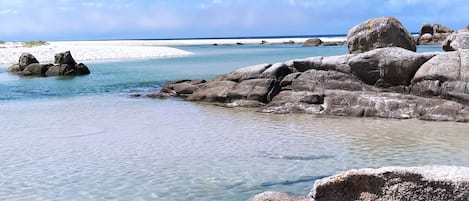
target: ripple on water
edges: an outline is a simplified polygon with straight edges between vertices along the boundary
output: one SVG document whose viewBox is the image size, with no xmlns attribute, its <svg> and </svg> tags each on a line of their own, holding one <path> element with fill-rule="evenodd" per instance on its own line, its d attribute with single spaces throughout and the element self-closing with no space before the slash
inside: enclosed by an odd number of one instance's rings
<svg viewBox="0 0 469 201">
<path fill-rule="evenodd" d="M 273 190 L 305 195 L 311 187 L 314 180 L 346 169 L 392 165 L 452 164 L 457 165 L 469 165 L 469 156 L 467 136 L 468 125 L 449 122 L 426 122 L 410 120 L 389 120 L 365 118 L 318 118 L 307 115 L 274 115 L 257 113 L 249 109 L 229 109 L 171 99 L 166 100 L 130 99 L 118 96 L 94 96 L 55 100 L 40 100 L 0 104 L 0 121 L 8 133 L 1 131 L 0 162 L 0 200 L 202 200 L 244 200 L 265 190 Z"/>
</svg>

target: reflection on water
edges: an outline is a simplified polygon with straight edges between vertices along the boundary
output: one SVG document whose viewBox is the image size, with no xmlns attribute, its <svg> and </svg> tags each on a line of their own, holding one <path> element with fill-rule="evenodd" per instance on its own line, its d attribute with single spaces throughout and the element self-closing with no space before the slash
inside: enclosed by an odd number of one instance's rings
<svg viewBox="0 0 469 201">
<path fill-rule="evenodd" d="M 170 99 L 166 100 L 132 99 L 113 96 L 84 96 L 50 100 L 44 99 L 0 102 L 1 141 L 0 148 L 0 200 L 207 200 L 243 200 L 257 193 L 267 190 L 274 190 L 299 194 L 307 194 L 314 180 L 349 168 L 376 167 L 390 165 L 426 165 L 430 164 L 469 165 L 468 135 L 469 124 L 446 122 L 428 122 L 413 120 L 391 120 L 385 119 L 316 117 L 309 115 L 278 115 L 257 113 L 249 109 L 230 109 Z"/>
</svg>

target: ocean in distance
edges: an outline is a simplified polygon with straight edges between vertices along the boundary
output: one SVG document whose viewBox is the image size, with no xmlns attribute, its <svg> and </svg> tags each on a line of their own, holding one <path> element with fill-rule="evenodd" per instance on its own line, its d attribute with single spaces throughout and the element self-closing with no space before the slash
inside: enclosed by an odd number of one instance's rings
<svg viewBox="0 0 469 201">
<path fill-rule="evenodd" d="M 454 122 L 429 122 L 414 120 L 397 120 L 366 118 L 317 117 L 309 115 L 278 115 L 257 113 L 251 109 L 236 108 L 231 109 L 173 99 L 159 100 L 140 98 L 129 98 L 130 94 L 158 91 L 165 82 L 176 79 L 191 78 L 210 78 L 248 65 L 277 62 L 298 58 L 346 54 L 346 46 L 303 47 L 299 44 L 288 45 L 284 44 L 263 45 L 247 44 L 243 45 L 184 45 L 175 47 L 195 53 L 190 56 L 153 59 L 86 63 L 92 71 L 92 75 L 70 78 L 21 78 L 8 74 L 5 68 L 0 68 L 0 156 L 0 200 L 154 200 L 173 201 L 184 200 L 209 201 L 216 200 L 239 201 L 266 190 L 280 191 L 298 195 L 306 194 L 316 179 L 352 168 L 375 167 L 394 165 L 469 165 L 469 154 L 467 136 L 468 125 Z M 440 46 L 419 47 L 419 51 L 440 51 Z"/>
</svg>

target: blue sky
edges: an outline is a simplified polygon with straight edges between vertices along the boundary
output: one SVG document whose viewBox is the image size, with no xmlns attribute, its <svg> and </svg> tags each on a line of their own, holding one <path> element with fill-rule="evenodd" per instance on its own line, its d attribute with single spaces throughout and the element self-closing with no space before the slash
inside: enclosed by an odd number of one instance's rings
<svg viewBox="0 0 469 201">
<path fill-rule="evenodd" d="M 334 34 L 344 34 L 354 25 L 372 17 L 388 15 L 397 17 L 411 31 L 418 31 L 422 23 L 441 23 L 455 29 L 460 29 L 469 23 L 469 4 L 467 0 L 0 0 L 0 40 L 14 41 L 29 40 L 76 40 L 99 39 L 148 38 L 215 37 L 255 36 Z"/>
</svg>

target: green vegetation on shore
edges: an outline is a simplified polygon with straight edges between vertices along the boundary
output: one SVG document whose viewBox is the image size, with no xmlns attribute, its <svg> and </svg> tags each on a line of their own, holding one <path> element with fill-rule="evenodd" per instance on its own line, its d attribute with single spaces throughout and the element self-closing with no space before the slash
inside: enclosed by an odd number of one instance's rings
<svg viewBox="0 0 469 201">
<path fill-rule="evenodd" d="M 26 41 L 28 42 L 23 42 L 23 45 L 26 47 L 31 47 L 45 45 L 48 43 L 44 41 Z"/>
<path fill-rule="evenodd" d="M 0 45 L 3 44 L 5 44 L 5 41 L 0 40 Z"/>
</svg>

